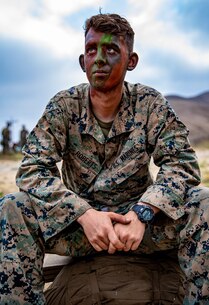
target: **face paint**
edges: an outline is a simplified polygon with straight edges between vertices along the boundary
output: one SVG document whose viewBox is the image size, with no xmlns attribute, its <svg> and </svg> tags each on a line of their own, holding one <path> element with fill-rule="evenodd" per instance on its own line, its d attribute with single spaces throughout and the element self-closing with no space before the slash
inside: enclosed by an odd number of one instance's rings
<svg viewBox="0 0 209 305">
<path fill-rule="evenodd" d="M 121 86 L 124 80 L 127 69 L 128 62 L 129 58 L 128 53 L 128 48 L 125 41 L 123 37 L 105 33 L 97 32 L 91 28 L 86 36 L 85 45 L 85 49 L 84 62 L 87 76 L 91 86 L 98 90 L 109 90 L 113 87 L 117 85 Z"/>
<path fill-rule="evenodd" d="M 103 56 L 102 47 L 103 45 L 107 45 L 111 43 L 112 39 L 112 35 L 110 34 L 108 34 L 104 33 L 99 44 L 98 43 L 97 55 L 96 59 L 97 61 L 101 59 L 101 60 L 105 60 L 105 58 Z"/>
</svg>

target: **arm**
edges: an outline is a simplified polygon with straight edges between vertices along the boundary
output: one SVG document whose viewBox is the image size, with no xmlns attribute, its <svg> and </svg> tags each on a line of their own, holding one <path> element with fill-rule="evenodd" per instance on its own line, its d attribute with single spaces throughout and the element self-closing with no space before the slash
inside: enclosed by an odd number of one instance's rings
<svg viewBox="0 0 209 305">
<path fill-rule="evenodd" d="M 43 236 L 46 240 L 59 232 L 65 228 L 91 207 L 88 203 L 70 190 L 68 190 L 62 182 L 59 171 L 56 165 L 57 162 L 61 161 L 68 142 L 68 132 L 69 116 L 66 109 L 64 99 L 60 98 L 58 102 L 55 97 L 49 103 L 42 117 L 36 126 L 30 134 L 26 145 L 23 152 L 24 157 L 17 174 L 17 184 L 20 189 L 28 193 L 38 219 Z"/>
<path fill-rule="evenodd" d="M 200 183 L 200 174 L 196 156 L 188 141 L 188 132 L 184 124 L 180 121 L 161 95 L 159 95 L 150 107 L 147 123 L 147 147 L 149 154 L 153 156 L 155 164 L 160 167 L 156 181 L 147 190 L 140 199 L 138 204 L 150 205 L 155 213 L 162 211 L 170 217 L 174 219 L 181 217 L 184 213 L 184 206 L 187 192 L 189 188 Z M 125 226 L 121 224 L 115 224 L 115 232 L 122 242 L 126 244 L 125 251 L 134 250 L 138 247 L 144 235 L 145 227 L 137 218 L 133 211 L 129 211 L 125 216 L 131 220 L 130 224 Z M 111 250 L 113 253 L 116 249 L 111 245 Z"/>
<path fill-rule="evenodd" d="M 188 189 L 199 184 L 200 182 L 200 171 L 196 155 L 189 142 L 188 137 L 188 131 L 184 124 L 179 119 L 163 97 L 160 94 L 150 108 L 148 123 L 148 149 L 154 160 L 154 163 L 159 167 L 159 171 L 156 180 L 153 185 L 150 186 L 140 199 L 140 201 L 151 204 L 161 210 L 170 217 L 176 220 L 184 214 L 184 207 L 186 196 Z"/>
<path fill-rule="evenodd" d="M 62 182 L 56 163 L 62 160 L 62 157 L 68 147 L 68 133 L 70 116 L 67 112 L 64 99 L 60 98 L 58 102 L 52 99 L 42 117 L 39 121 L 37 125 L 30 134 L 26 145 L 24 148 L 24 158 L 17 174 L 17 184 L 21 190 L 27 192 L 33 204 L 34 209 L 39 221 L 40 227 L 44 237 L 46 240 L 59 232 L 68 226 L 74 221 L 78 221 L 82 226 L 89 241 L 97 251 L 106 250 L 110 240 L 116 247 L 121 248 L 122 244 L 114 233 L 112 222 L 116 222 L 128 223 L 124 216 L 113 213 L 105 213 L 94 210 L 87 202 L 65 186 Z"/>
</svg>

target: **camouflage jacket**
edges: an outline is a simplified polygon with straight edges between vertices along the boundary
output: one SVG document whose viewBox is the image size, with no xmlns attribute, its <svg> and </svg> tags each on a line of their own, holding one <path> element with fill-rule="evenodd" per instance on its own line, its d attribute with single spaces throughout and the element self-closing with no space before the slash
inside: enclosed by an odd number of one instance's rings
<svg viewBox="0 0 209 305">
<path fill-rule="evenodd" d="M 36 126 L 29 135 L 27 144 L 23 150 L 24 157 L 17 174 L 17 186 L 28 193 L 38 216 L 45 239 L 62 230 L 90 207 L 100 210 L 106 207 L 113 211 L 120 213 L 126 213 L 131 205 L 140 201 L 146 202 L 156 206 L 173 219 L 177 219 L 184 214 L 184 202 L 187 189 L 200 183 L 200 175 L 196 156 L 187 139 L 188 131 L 162 95 L 154 89 L 140 84 L 132 84 L 125 82 L 123 95 L 119 110 L 107 138 L 106 139 L 96 119 L 92 113 L 89 101 L 89 84 L 83 84 L 58 93 L 48 104 L 43 115 Z M 153 181 L 149 169 L 150 157 L 160 169 L 156 181 Z M 62 180 L 57 165 L 58 161 L 62 161 Z"/>
</svg>

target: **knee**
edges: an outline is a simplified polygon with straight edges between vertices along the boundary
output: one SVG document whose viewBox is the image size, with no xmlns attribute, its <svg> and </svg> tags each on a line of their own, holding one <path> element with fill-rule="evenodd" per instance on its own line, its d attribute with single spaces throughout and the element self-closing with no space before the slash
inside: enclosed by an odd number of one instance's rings
<svg viewBox="0 0 209 305">
<path fill-rule="evenodd" d="M 198 187 L 194 187 L 189 190 L 187 194 L 186 201 L 187 202 L 198 202 L 198 201 L 200 202 L 204 200 L 207 201 L 209 200 L 209 188 L 207 187 L 202 186 Z"/>
<path fill-rule="evenodd" d="M 196 211 L 196 214 L 203 215 L 204 213 L 204 218 L 208 219 L 209 221 L 209 189 L 208 187 L 204 187 L 200 186 L 202 187 L 195 187 L 190 189 L 187 195 L 186 209 L 188 208 L 189 210 L 192 209 L 198 210 L 198 214 Z"/>
<path fill-rule="evenodd" d="M 14 211 L 16 211 L 15 215 L 17 212 L 17 210 L 21 210 L 22 207 L 26 207 L 30 205 L 30 200 L 28 195 L 24 192 L 17 192 L 15 193 L 8 194 L 1 198 L 0 201 L 0 206 L 1 216 L 5 215 L 10 213 L 14 215 Z"/>
</svg>

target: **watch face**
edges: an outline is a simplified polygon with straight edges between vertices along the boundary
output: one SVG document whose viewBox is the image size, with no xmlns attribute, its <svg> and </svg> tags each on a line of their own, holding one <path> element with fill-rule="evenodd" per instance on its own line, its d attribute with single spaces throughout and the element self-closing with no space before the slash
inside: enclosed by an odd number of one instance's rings
<svg viewBox="0 0 209 305">
<path fill-rule="evenodd" d="M 142 213 L 143 217 L 145 221 L 149 221 L 152 220 L 153 216 L 152 210 L 150 210 L 150 207 L 148 210 L 146 207 Z"/>
<path fill-rule="evenodd" d="M 137 205 L 137 204 L 133 206 L 132 209 L 137 215 L 139 220 L 144 223 L 148 223 L 152 222 L 152 221 L 154 218 L 154 212 L 151 207 L 144 205 Z"/>
</svg>

